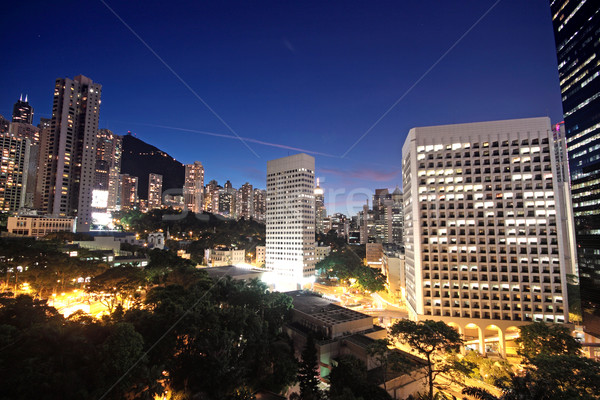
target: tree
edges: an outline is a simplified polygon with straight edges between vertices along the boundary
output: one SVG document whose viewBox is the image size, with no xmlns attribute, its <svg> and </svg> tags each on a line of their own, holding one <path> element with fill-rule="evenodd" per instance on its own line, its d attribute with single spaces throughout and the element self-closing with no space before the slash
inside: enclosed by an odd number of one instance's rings
<svg viewBox="0 0 600 400">
<path fill-rule="evenodd" d="M 369 380 L 367 374 L 367 367 L 362 361 L 353 356 L 348 355 L 344 355 L 339 357 L 337 365 L 332 370 L 329 375 L 330 386 L 329 395 L 331 399 L 340 400 L 357 400 L 361 399 L 368 400 L 392 400 L 386 390 L 385 390 Z"/>
<path fill-rule="evenodd" d="M 300 386 L 300 396 L 302 400 L 318 400 L 322 398 L 321 392 L 318 386 L 319 384 L 319 376 L 318 357 L 314 338 L 312 334 L 308 334 L 307 341 L 305 347 L 302 353 L 302 359 L 299 364 L 298 374 L 298 378 Z"/>
<path fill-rule="evenodd" d="M 381 376 L 380 378 L 384 386 L 384 389 L 387 391 L 386 381 L 388 369 L 388 356 L 390 352 L 388 347 L 390 342 L 386 339 L 380 339 L 374 341 L 367 349 L 367 354 L 375 359 L 381 371 Z"/>
<path fill-rule="evenodd" d="M 401 343 L 406 344 L 415 351 L 426 359 L 427 375 L 427 382 L 429 389 L 429 397 L 433 399 L 434 393 L 434 381 L 439 374 L 451 371 L 451 365 L 445 362 L 443 357 L 446 352 L 456 351 L 464 343 L 458 331 L 441 321 L 426 320 L 417 322 L 406 320 L 400 320 L 393 325 L 391 329 L 390 335 Z"/>
<path fill-rule="evenodd" d="M 144 271 L 138 267 L 128 266 L 121 266 L 111 268 L 97 276 L 93 277 L 87 289 L 87 291 L 97 296 L 100 303 L 107 307 L 111 315 L 118 305 L 124 307 L 128 305 L 132 305 L 139 301 L 139 287 L 145 285 L 145 278 Z"/>
<path fill-rule="evenodd" d="M 542 322 L 534 322 L 534 323 L 520 327 L 520 336 L 514 341 L 518 346 L 517 353 L 530 362 L 538 355 L 559 355 L 563 354 L 578 355 L 581 349 L 581 345 L 579 341 L 573 337 L 567 327 L 556 324 L 549 325 Z"/>
</svg>

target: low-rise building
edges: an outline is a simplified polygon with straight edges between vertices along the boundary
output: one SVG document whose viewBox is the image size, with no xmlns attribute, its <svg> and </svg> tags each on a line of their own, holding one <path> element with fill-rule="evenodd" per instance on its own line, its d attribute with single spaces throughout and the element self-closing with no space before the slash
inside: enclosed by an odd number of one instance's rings
<svg viewBox="0 0 600 400">
<path fill-rule="evenodd" d="M 206 265 L 212 267 L 232 265 L 245 262 L 245 250 L 230 249 L 224 248 L 219 248 L 215 249 L 205 249 L 205 259 Z"/>
<path fill-rule="evenodd" d="M 266 247 L 264 246 L 256 246 L 256 263 L 259 267 L 260 266 L 265 263 Z"/>
<path fill-rule="evenodd" d="M 323 260 L 329 255 L 331 251 L 331 247 L 322 245 L 315 244 L 315 262 L 317 263 Z"/>
<path fill-rule="evenodd" d="M 55 232 L 74 232 L 75 219 L 71 217 L 58 217 L 50 216 L 28 215 L 20 215 L 18 216 L 13 216 L 8 218 L 7 225 L 7 231 L 11 234 L 32 237 L 42 237 Z"/>
<path fill-rule="evenodd" d="M 396 252 L 384 252 L 382 258 L 382 272 L 386 277 L 387 284 L 390 292 L 392 294 L 398 299 L 403 299 L 405 287 L 405 277 L 404 270 L 405 266 L 404 261 L 404 255 Z"/>
<path fill-rule="evenodd" d="M 308 336 L 312 335 L 315 340 L 319 367 L 320 379 L 326 382 L 329 374 L 339 358 L 346 355 L 354 356 L 363 362 L 366 367 L 369 376 L 374 375 L 377 369 L 381 367 L 377 361 L 370 353 L 370 348 L 376 340 L 386 338 L 387 332 L 384 328 L 373 325 L 373 317 L 341 306 L 314 293 L 302 291 L 285 292 L 293 299 L 292 321 L 285 326 L 286 332 L 293 342 L 296 355 L 300 355 L 306 344 Z M 416 357 L 396 349 L 391 351 L 399 352 L 412 368 L 407 372 L 386 371 L 386 389 L 393 398 L 405 398 L 410 395 L 423 390 L 424 362 Z"/>
</svg>

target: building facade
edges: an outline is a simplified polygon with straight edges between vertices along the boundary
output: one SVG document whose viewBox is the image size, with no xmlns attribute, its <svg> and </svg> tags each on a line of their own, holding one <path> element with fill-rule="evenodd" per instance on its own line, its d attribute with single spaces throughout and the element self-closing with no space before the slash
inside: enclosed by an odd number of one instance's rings
<svg viewBox="0 0 600 400">
<path fill-rule="evenodd" d="M 162 190 L 163 176 L 159 174 L 151 173 L 149 174 L 148 197 L 148 210 L 156 209 L 157 208 L 161 208 L 162 204 Z"/>
<path fill-rule="evenodd" d="M 290 284 L 301 284 L 314 278 L 315 272 L 315 222 L 314 181 L 315 159 L 310 156 L 303 153 L 268 161 L 267 166 L 266 235 L 266 268 L 274 272 L 283 285 Z"/>
<path fill-rule="evenodd" d="M 107 192 L 106 209 L 110 211 L 116 210 L 119 194 L 119 176 L 121 169 L 122 147 L 122 137 L 107 129 L 100 129 L 97 134 L 96 163 L 96 168 L 97 174 L 94 186 L 94 190 L 101 190 Z"/>
<path fill-rule="evenodd" d="M 12 122 L 17 123 L 33 124 L 33 116 L 34 110 L 32 106 L 28 103 L 27 94 L 24 101 L 20 96 L 20 100 L 16 102 L 13 107 Z"/>
<path fill-rule="evenodd" d="M 559 162 L 554 153 L 552 129 L 548 118 L 525 119 L 416 128 L 410 130 L 402 151 L 403 171 L 405 230 L 406 300 L 412 315 L 417 318 L 440 319 L 456 326 L 464 335 L 478 338 L 479 352 L 486 352 L 489 341 L 496 337 L 495 351 L 506 354 L 505 335 L 517 326 L 532 321 L 568 323 L 567 274 L 577 274 L 573 229 L 565 212 L 570 206 L 564 183 L 557 180 Z"/>
<path fill-rule="evenodd" d="M 43 237 L 50 233 L 61 232 L 74 232 L 75 219 L 71 217 L 56 217 L 48 216 L 25 215 L 21 216 L 14 216 L 8 217 L 7 230 L 10 234 L 32 237 Z"/>
<path fill-rule="evenodd" d="M 317 178 L 317 183 L 316 187 L 314 191 L 315 199 L 315 217 L 316 229 L 317 233 L 326 233 L 325 226 L 325 220 L 327 217 L 327 212 L 325 206 L 324 194 L 324 190 L 320 186 L 319 178 Z"/>
<path fill-rule="evenodd" d="M 42 191 L 41 208 L 43 212 L 57 216 L 76 216 L 77 231 L 89 231 L 92 221 L 92 195 L 95 173 L 96 146 L 101 90 L 101 85 L 84 76 L 80 75 L 73 79 L 65 78 L 56 79 L 51 126 L 48 138 L 44 142 L 45 149 L 41 150 L 45 158 L 42 162 L 44 169 L 41 173 L 42 181 Z"/>
<path fill-rule="evenodd" d="M 565 2 L 551 1 L 551 8 L 558 62 L 558 68 L 566 133 L 571 181 L 571 187 L 579 257 L 578 261 L 583 280 L 587 280 L 583 286 L 595 281 L 597 288 L 600 284 L 600 114 L 598 110 L 600 106 L 600 64 L 597 60 L 600 56 L 598 44 L 600 40 L 600 3 L 582 0 Z M 600 297 L 598 289 L 584 290 L 584 296 L 600 304 Z"/>
<path fill-rule="evenodd" d="M 138 196 L 138 177 L 132 176 L 128 174 L 120 174 L 120 197 L 119 195 L 120 209 L 123 210 L 128 210 L 132 209 L 137 206 L 139 201 Z"/>
<path fill-rule="evenodd" d="M 185 179 L 183 191 L 185 209 L 199 214 L 203 208 L 204 178 L 204 168 L 201 162 L 196 161 L 192 164 L 185 164 Z"/>
<path fill-rule="evenodd" d="M 5 211 L 17 211 L 25 205 L 26 188 L 27 184 L 29 166 L 30 150 L 31 140 L 13 137 L 7 134 L 0 134 L 0 150 L 2 153 L 0 160 L 0 210 Z"/>
</svg>

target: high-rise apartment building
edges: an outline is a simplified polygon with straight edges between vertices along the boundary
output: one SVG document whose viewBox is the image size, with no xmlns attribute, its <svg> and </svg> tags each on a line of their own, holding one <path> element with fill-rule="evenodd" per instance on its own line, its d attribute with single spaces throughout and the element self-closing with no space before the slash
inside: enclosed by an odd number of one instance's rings
<svg viewBox="0 0 600 400">
<path fill-rule="evenodd" d="M 576 274 L 574 234 L 567 211 L 570 207 L 567 183 L 557 180 L 561 160 L 556 157 L 552 129 L 548 118 L 523 119 L 415 128 L 411 129 L 402 150 L 405 227 L 406 279 L 406 300 L 413 317 L 442 320 L 456 327 L 466 336 L 475 337 L 481 353 L 489 349 L 505 354 L 505 334 L 517 331 L 516 326 L 533 321 L 568 323 L 567 274 Z"/>
<path fill-rule="evenodd" d="M 274 272 L 280 284 L 284 285 L 295 284 L 301 284 L 314 278 L 315 272 L 315 221 L 314 178 L 315 162 L 314 158 L 302 153 L 269 161 L 267 165 L 266 234 L 266 268 Z"/>
<path fill-rule="evenodd" d="M 219 213 L 219 198 L 220 192 L 222 188 L 216 180 L 211 180 L 206 186 L 204 190 L 204 210 L 211 213 L 215 213 L 215 214 Z"/>
<path fill-rule="evenodd" d="M 162 202 L 162 190 L 163 176 L 159 174 L 151 173 L 149 174 L 148 197 L 148 209 L 150 210 L 158 208 L 161 208 Z"/>
<path fill-rule="evenodd" d="M 550 1 L 558 60 L 558 66 L 570 169 L 572 198 L 578 246 L 578 261 L 584 283 L 583 288 L 595 280 L 600 286 L 600 115 L 598 111 L 600 107 L 600 49 L 598 45 L 600 38 L 600 3 L 596 1 L 575 0 L 571 1 Z M 599 290 L 590 288 L 583 291 L 585 297 L 600 303 Z"/>
<path fill-rule="evenodd" d="M 30 139 L 13 137 L 7 134 L 0 134 L 0 149 L 1 153 L 0 162 L 0 211 L 16 211 L 23 207 L 25 203 L 25 198 L 29 164 Z"/>
<path fill-rule="evenodd" d="M 29 124 L 29 125 L 33 124 L 33 115 L 34 111 L 32 106 L 28 102 L 26 94 L 24 101 L 21 94 L 20 100 L 14 104 L 13 109 L 12 122 Z"/>
<path fill-rule="evenodd" d="M 324 190 L 320 186 L 319 178 L 317 178 L 317 185 L 314 191 L 315 199 L 315 215 L 316 231 L 319 233 L 325 233 L 325 227 L 324 223 L 327 216 L 327 212 L 325 207 L 324 194 Z"/>
<path fill-rule="evenodd" d="M 92 222 L 92 196 L 95 174 L 96 146 L 101 90 L 101 85 L 84 76 L 80 75 L 73 79 L 65 78 L 56 79 L 51 126 L 47 139 L 42 141 L 45 148 L 40 150 L 44 157 L 40 164 L 44 167 L 41 172 L 41 210 L 56 216 L 77 216 L 76 231 L 88 231 Z"/>
<path fill-rule="evenodd" d="M 100 129 L 97 134 L 96 161 L 96 174 L 94 186 L 94 190 L 106 191 L 106 205 L 104 208 L 109 211 L 116 210 L 119 193 L 119 176 L 121 168 L 122 148 L 122 137 L 107 129 Z"/>
<path fill-rule="evenodd" d="M 137 206 L 139 201 L 138 194 L 138 177 L 127 174 L 119 174 L 120 186 L 120 190 L 119 201 L 121 210 L 127 210 L 132 209 Z"/>
<path fill-rule="evenodd" d="M 185 164 L 185 179 L 183 191 L 185 209 L 197 213 L 202 213 L 204 197 L 204 168 L 201 162 L 196 161 L 192 164 Z"/>
<path fill-rule="evenodd" d="M 238 191 L 237 217 L 242 218 L 249 219 L 254 217 L 254 193 L 253 186 L 247 182 L 242 185 Z"/>
<path fill-rule="evenodd" d="M 254 210 L 254 219 L 258 221 L 265 222 L 266 214 L 266 190 L 260 189 L 255 188 L 253 196 Z"/>
</svg>

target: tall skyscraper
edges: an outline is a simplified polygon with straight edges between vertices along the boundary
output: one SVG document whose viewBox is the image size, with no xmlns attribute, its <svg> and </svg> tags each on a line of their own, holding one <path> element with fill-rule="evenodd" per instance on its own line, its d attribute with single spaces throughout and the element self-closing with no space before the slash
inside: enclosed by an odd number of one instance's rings
<svg viewBox="0 0 600 400">
<path fill-rule="evenodd" d="M 555 155 L 552 129 L 548 118 L 522 119 L 417 128 L 411 129 L 402 149 L 404 198 L 406 273 L 406 301 L 413 316 L 442 320 L 455 326 L 466 336 L 474 337 L 482 353 L 488 346 L 504 355 L 506 347 L 505 334 L 516 331 L 516 326 L 535 321 L 568 323 L 567 275 L 576 273 L 574 233 L 565 212 L 570 207 L 567 184 L 557 179 L 560 160 Z"/>
<path fill-rule="evenodd" d="M 16 211 L 24 206 L 28 174 L 29 162 L 30 140 L 25 138 L 19 138 L 13 137 L 7 134 L 0 134 L 0 149 L 1 153 L 0 162 L 0 211 Z"/>
<path fill-rule="evenodd" d="M 237 207 L 238 211 L 237 216 L 238 218 L 242 218 L 249 219 L 254 217 L 254 195 L 253 186 L 247 182 L 242 185 L 238 192 L 238 203 Z"/>
<path fill-rule="evenodd" d="M 327 212 L 325 207 L 324 194 L 324 190 L 320 186 L 319 178 L 317 178 L 317 183 L 316 187 L 314 191 L 315 199 L 315 215 L 316 231 L 319 233 L 326 233 L 325 230 L 324 222 L 327 217 Z"/>
<path fill-rule="evenodd" d="M 20 98 L 14 105 L 13 108 L 12 122 L 23 123 L 29 124 L 29 125 L 33 124 L 33 115 L 34 111 L 32 106 L 28 102 L 26 94 L 25 99 L 23 102 L 22 94 Z"/>
<path fill-rule="evenodd" d="M 128 210 L 132 209 L 137 206 L 139 201 L 138 194 L 138 177 L 127 174 L 120 174 L 120 197 L 119 195 L 120 209 L 123 210 Z"/>
<path fill-rule="evenodd" d="M 204 169 L 202 163 L 196 160 L 193 164 L 185 164 L 185 179 L 183 191 L 185 209 L 197 213 L 202 212 L 204 199 Z"/>
<path fill-rule="evenodd" d="M 159 174 L 153 173 L 149 174 L 148 197 L 148 209 L 150 210 L 158 208 L 161 208 L 162 202 L 162 188 L 163 176 Z"/>
<path fill-rule="evenodd" d="M 558 60 L 558 67 L 568 151 L 574 214 L 577 238 L 579 267 L 581 272 L 583 296 L 600 304 L 599 288 L 600 284 L 600 115 L 598 111 L 600 107 L 600 49 L 598 45 L 600 38 L 600 3 L 596 1 L 573 0 L 568 2 L 551 1 L 551 9 Z M 589 286 L 595 279 L 597 286 L 594 290 Z"/>
<path fill-rule="evenodd" d="M 208 212 L 215 213 L 215 214 L 219 213 L 219 198 L 221 187 L 216 180 L 211 180 L 206 186 L 204 190 L 204 197 L 205 195 L 204 204 L 204 210 Z"/>
<path fill-rule="evenodd" d="M 257 221 L 265 222 L 266 214 L 266 190 L 254 188 L 254 192 L 253 197 L 254 209 L 253 213 L 254 217 Z"/>
<path fill-rule="evenodd" d="M 44 141 L 45 149 L 41 150 L 45 158 L 42 162 L 44 169 L 41 173 L 42 198 L 41 207 L 44 212 L 58 216 L 77 216 L 77 231 L 88 231 L 92 222 L 92 196 L 95 174 L 96 146 L 101 90 L 101 85 L 80 74 L 73 79 L 65 78 L 56 79 L 51 126 L 48 138 Z"/>
<path fill-rule="evenodd" d="M 275 273 L 281 285 L 298 285 L 314 279 L 315 271 L 315 219 L 314 178 L 315 162 L 314 158 L 302 153 L 269 161 L 267 165 L 266 236 L 266 268 Z"/>
<path fill-rule="evenodd" d="M 100 129 L 97 134 L 96 161 L 96 174 L 94 190 L 101 190 L 106 191 L 106 204 L 105 209 L 109 211 L 114 211 L 117 207 L 117 202 L 119 195 L 119 176 L 121 168 L 122 148 L 122 137 L 107 129 Z"/>
<path fill-rule="evenodd" d="M 0 134 L 8 133 L 9 132 L 10 122 L 9 120 L 4 117 L 5 116 L 0 115 Z"/>
</svg>

